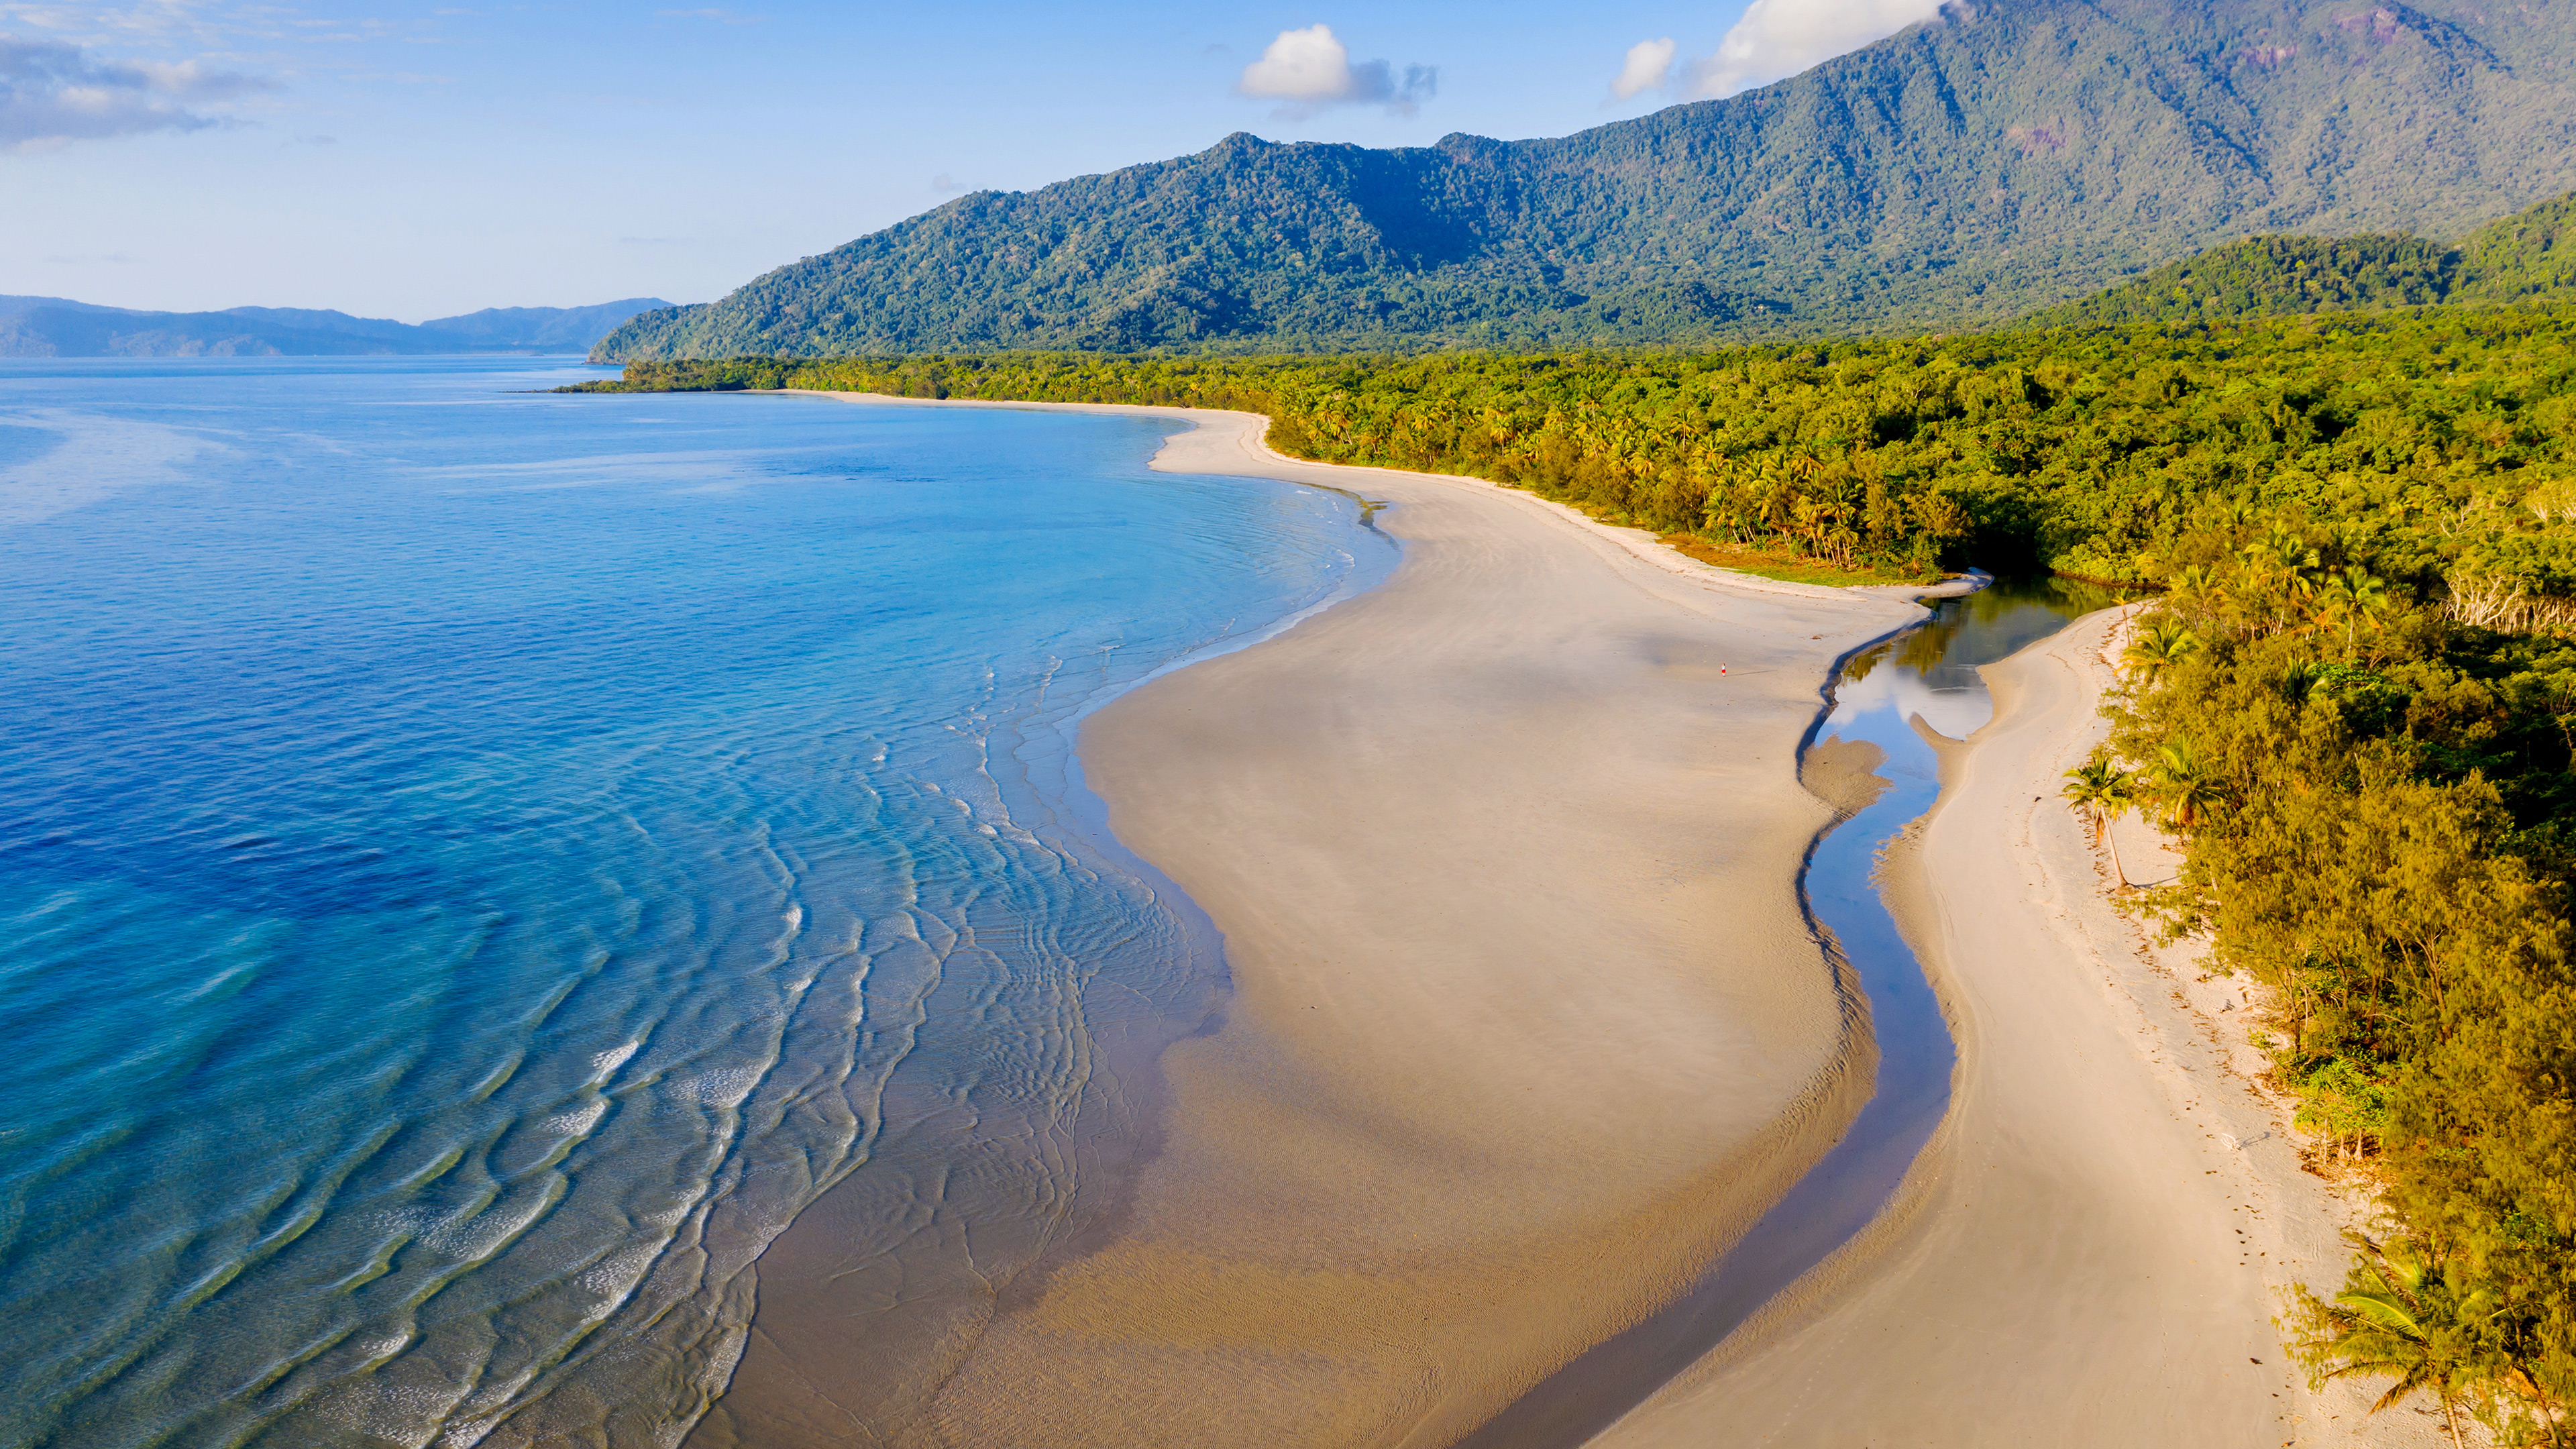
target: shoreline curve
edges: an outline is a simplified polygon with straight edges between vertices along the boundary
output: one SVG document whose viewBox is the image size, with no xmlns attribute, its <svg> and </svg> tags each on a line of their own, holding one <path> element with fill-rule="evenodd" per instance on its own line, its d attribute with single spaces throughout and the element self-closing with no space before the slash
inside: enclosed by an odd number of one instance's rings
<svg viewBox="0 0 2576 1449">
<path fill-rule="evenodd" d="M 1869 1092 L 1867 1016 L 1807 923 L 1797 881 L 1808 849 L 1836 812 L 1799 782 L 1799 761 L 1841 657 L 1920 618 L 1920 589 L 1834 589 L 1731 575 L 1527 493 L 1475 479 L 1303 462 L 1268 449 L 1260 415 L 1117 405 L 950 402 L 823 394 L 870 404 L 1031 408 L 1186 419 L 1151 462 L 1156 471 L 1265 477 L 1360 495 L 1405 551 L 1391 577 L 1264 640 L 1142 683 L 1093 712 L 1076 746 L 1118 841 L 1173 879 L 1221 930 L 1234 989 L 1221 1026 L 1166 1050 L 1159 1149 L 1136 1165 L 1119 1232 L 995 1292 L 995 1310 L 912 1423 L 864 1427 L 829 1412 L 830 1343 L 753 1338 L 724 1414 L 750 1441 L 924 1444 L 1439 1445 L 1460 1439 L 1546 1375 L 1678 1295 L 1827 1151 Z M 765 1414 L 746 1381 L 799 1387 Z"/>
<path fill-rule="evenodd" d="M 2347 1383 L 2312 1392 L 2283 1351 L 2272 1316 L 2287 1282 L 2340 1277 L 2338 1228 L 2357 1208 L 2300 1168 L 2283 1103 L 2257 1088 L 2231 983 L 2214 984 L 2196 944 L 2157 944 L 2111 905 L 2105 859 L 2058 795 L 2061 778 L 2107 731 L 2098 709 L 2116 680 L 2109 660 L 2132 608 L 2090 614 L 1983 671 L 1995 701 L 1994 719 L 1965 742 L 1941 742 L 1943 790 L 1931 811 L 1887 857 L 1887 902 L 1941 998 L 1959 1051 L 1950 1109 L 1879 1219 L 1714 1351 L 1590 1442 L 1599 1449 L 1700 1449 L 1712 1422 L 1743 1427 L 1742 1443 L 1785 1446 L 1897 1443 L 1943 1446 L 2078 1442 L 2111 1449 L 2431 1444 L 2424 1425 L 2364 1413 L 2368 1394 Z M 2132 821 L 2122 840 L 2132 870 L 2163 856 L 2151 830 Z"/>
</svg>

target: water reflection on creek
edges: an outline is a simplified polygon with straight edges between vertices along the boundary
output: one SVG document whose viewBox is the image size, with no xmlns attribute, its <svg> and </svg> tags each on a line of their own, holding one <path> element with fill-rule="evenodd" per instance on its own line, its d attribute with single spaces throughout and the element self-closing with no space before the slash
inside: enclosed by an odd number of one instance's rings
<svg viewBox="0 0 2576 1449">
<path fill-rule="evenodd" d="M 1874 1094 L 1827 1156 L 1680 1300 L 1565 1367 L 1462 1443 L 1460 1449 L 1576 1445 L 1585 1442 L 1717 1344 L 1770 1299 L 1851 1239 L 1878 1214 L 1946 1111 L 1956 1051 L 1937 997 L 1882 901 L 1875 871 L 1883 847 L 1932 807 L 1939 789 L 1937 754 L 1914 722 L 1956 741 L 1987 724 L 1994 706 L 1977 669 L 2009 656 L 2086 613 L 2118 603 L 2123 596 L 2089 585 L 2045 578 L 2001 581 L 1969 597 L 1942 601 L 1923 624 L 1848 659 L 1813 743 L 1853 763 L 1882 755 L 1848 807 L 1869 801 L 1819 839 L 1802 882 L 1814 918 L 1842 949 L 1867 997 L 1879 1052 Z"/>
</svg>

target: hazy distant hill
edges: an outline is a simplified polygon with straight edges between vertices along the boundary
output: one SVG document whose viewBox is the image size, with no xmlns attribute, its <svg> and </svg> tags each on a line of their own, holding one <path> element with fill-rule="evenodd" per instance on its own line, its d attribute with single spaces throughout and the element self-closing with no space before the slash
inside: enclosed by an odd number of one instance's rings
<svg viewBox="0 0 2576 1449">
<path fill-rule="evenodd" d="M 1559 139 L 1503 142 L 1455 134 L 1428 148 L 1381 150 L 1231 137 L 1202 153 L 1017 193 L 979 193 L 759 278 L 716 303 L 641 315 L 601 344 L 604 358 L 1064 347 L 1321 348 L 1697 341 L 1782 332 L 1994 324 L 2232 237 L 2276 231 L 2461 233 L 2490 217 L 2576 188 L 2576 0 L 2428 0 L 2421 6 L 2282 0 L 1976 0 L 1913 29 L 1759 92 L 1678 107 Z"/>
<path fill-rule="evenodd" d="M 2374 235 L 2338 238 L 2274 235 L 2230 243 L 2158 268 L 2096 296 L 2035 313 L 2027 321 L 2036 326 L 2165 322 L 2455 303 L 2469 304 L 2576 298 L 2576 194 L 2488 224 L 2455 245 L 2412 236 Z"/>
<path fill-rule="evenodd" d="M 582 352 L 636 313 L 672 306 L 658 298 L 638 298 L 586 307 L 495 309 L 413 325 L 328 311 L 247 307 L 204 313 L 149 312 L 92 305 L 56 298 L 0 296 L 0 356 L 242 356 L 458 353 L 475 351 Z"/>
<path fill-rule="evenodd" d="M 430 320 L 419 325 L 423 329 L 471 341 L 477 347 L 536 348 L 549 351 L 587 351 L 593 344 L 642 311 L 670 308 L 673 304 L 654 298 L 636 298 L 578 308 L 494 308 L 454 317 Z"/>
</svg>

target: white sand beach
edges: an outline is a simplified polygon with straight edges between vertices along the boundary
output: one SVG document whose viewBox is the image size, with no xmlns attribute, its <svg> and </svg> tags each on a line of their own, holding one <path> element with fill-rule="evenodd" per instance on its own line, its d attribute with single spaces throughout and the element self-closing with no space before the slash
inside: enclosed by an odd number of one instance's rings
<svg viewBox="0 0 2576 1449">
<path fill-rule="evenodd" d="M 1797 783 L 1796 756 L 1836 657 L 1919 616 L 1905 597 L 1751 581 L 1750 587 L 1531 496 L 1476 481 L 1295 463 L 1259 446 L 1262 418 L 1198 412 L 1155 462 L 1162 470 L 1281 477 L 1364 494 L 1406 553 L 1390 581 L 1255 647 L 1200 663 L 1125 695 L 1086 724 L 1080 756 L 1118 837 L 1181 885 L 1222 930 L 1235 990 L 1222 1030 L 1169 1051 L 1162 1151 L 1143 1171 L 1126 1231 L 994 1317 L 909 1437 L 964 1445 L 1441 1444 L 1469 1430 L 1546 1372 L 1676 1293 L 1827 1148 L 1865 1091 L 1868 1042 L 1798 905 L 1797 869 L 1830 808 Z M 726 1408 L 746 1443 L 831 1429 L 835 1334 L 758 1336 Z M 792 1290 L 764 1274 L 761 1313 Z"/>
<path fill-rule="evenodd" d="M 1890 864 L 1891 903 L 1941 990 L 1961 1050 L 1951 1114 L 1875 1227 L 1704 1361 L 1594 1442 L 1608 1449 L 1717 1445 L 2123 1446 L 2432 1445 L 2437 1421 L 2410 1409 L 2366 1416 L 2375 1388 L 2341 1384 L 2314 1396 L 2283 1353 L 2273 1319 L 2288 1283 L 2339 1284 L 2346 1252 L 2336 1235 L 2356 1206 L 2301 1169 L 2282 1103 L 2252 1080 L 2260 1061 L 2245 1039 L 2245 984 L 2210 976 L 2197 946 L 2162 947 L 2111 906 L 2109 859 L 2058 795 L 2063 775 L 2100 740 L 2120 611 L 2093 615 L 1983 672 L 1996 699 L 1994 721 L 1946 754 L 1943 799 Z M 2120 837 L 2132 879 L 2169 879 L 2173 861 L 2133 816 Z"/>
<path fill-rule="evenodd" d="M 930 1398 L 898 1424 L 868 1419 L 834 1398 L 850 1346 L 830 1330 L 829 1283 L 763 1276 L 759 1331 L 721 1416 L 741 1443 L 1431 1447 L 1455 1442 L 1547 1374 L 1680 1293 L 1823 1153 L 1868 1090 L 1870 1038 L 1798 905 L 1798 868 L 1832 810 L 1798 781 L 1798 751 L 1838 656 L 1917 617 L 1904 597 L 1725 576 L 1529 495 L 1470 480 L 1302 463 L 1267 451 L 1257 416 L 1196 411 L 1155 467 L 1305 481 L 1377 500 L 1406 557 L 1390 581 L 1260 644 L 1157 679 L 1095 715 L 1079 748 L 1118 837 L 1184 888 L 1222 930 L 1235 990 L 1222 1028 L 1169 1051 L 1161 1135 L 1119 1232 L 1032 1282 L 996 1286 L 993 1311 Z M 2083 834 L 2056 798 L 2057 774 L 2090 744 L 2106 615 L 1994 668 L 1998 720 L 1952 757 L 1952 790 L 1893 872 L 1904 920 L 1943 988 L 1962 1049 L 1952 1116 L 1878 1224 L 1595 1442 L 1617 1445 L 2039 1444 L 2270 1445 L 2304 1441 L 2335 1405 L 2305 1398 L 2271 1330 L 2273 1263 L 2333 1252 L 2324 1218 L 2284 1239 L 2280 1202 L 2192 1069 L 2176 1065 L 2105 960 L 2133 938 L 2096 893 Z M 817 1263 L 815 1213 L 781 1240 L 782 1261 Z"/>
</svg>

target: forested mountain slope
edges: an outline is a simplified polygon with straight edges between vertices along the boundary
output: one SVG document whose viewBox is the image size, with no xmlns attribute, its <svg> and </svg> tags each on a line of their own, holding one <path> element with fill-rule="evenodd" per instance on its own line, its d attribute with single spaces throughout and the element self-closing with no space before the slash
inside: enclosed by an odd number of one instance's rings
<svg viewBox="0 0 2576 1449">
<path fill-rule="evenodd" d="M 2562 297 L 2576 292 L 2576 195 L 2569 195 L 2481 229 L 2462 244 L 2462 266 L 2470 283 L 2459 300 L 2505 302 Z"/>
<path fill-rule="evenodd" d="M 1064 348 L 1256 350 L 1693 343 L 1766 335 L 1996 324 L 2221 241 L 2265 232 L 2407 232 L 2448 237 L 2576 185 L 2576 0 L 2484 8 L 2464 0 L 2378 6 L 2294 0 L 1972 0 L 1927 23 L 1769 88 L 1552 139 L 1508 143 L 1455 134 L 1431 147 L 1387 150 L 1230 137 L 1204 152 L 1020 193 L 979 193 L 761 277 L 716 303 L 640 316 L 601 344 L 603 358 Z"/>
<path fill-rule="evenodd" d="M 2342 311 L 2448 303 L 2487 304 L 2576 299 L 2576 195 L 2571 194 L 2481 227 L 2456 246 L 2412 236 L 2375 235 L 2335 238 L 2283 235 L 2248 238 L 2157 268 L 2131 282 L 2081 301 L 2041 311 L 2024 320 L 2031 326 L 2099 325 Z"/>
</svg>

